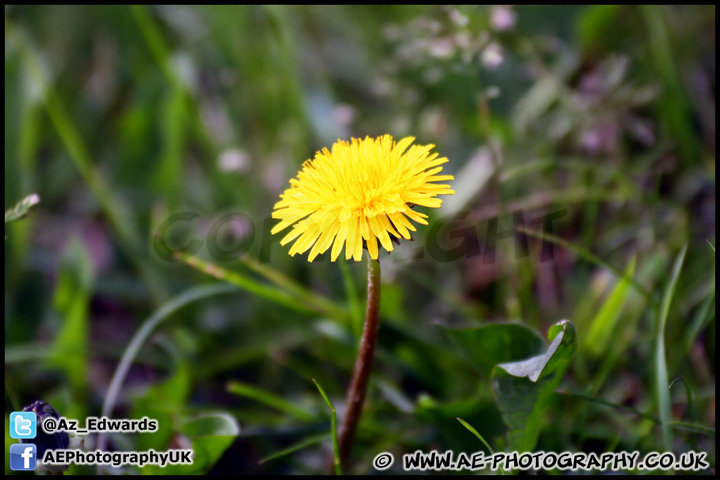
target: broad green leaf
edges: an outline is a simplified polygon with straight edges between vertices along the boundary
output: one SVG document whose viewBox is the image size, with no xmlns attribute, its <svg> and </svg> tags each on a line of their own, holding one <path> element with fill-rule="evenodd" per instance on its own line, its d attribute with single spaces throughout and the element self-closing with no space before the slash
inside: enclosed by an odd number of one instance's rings
<svg viewBox="0 0 720 480">
<path fill-rule="evenodd" d="M 180 430 L 192 439 L 192 448 L 194 452 L 193 466 L 178 467 L 178 473 L 207 473 L 210 469 L 220 458 L 225 451 L 240 433 L 240 428 L 235 419 L 231 415 L 224 413 L 201 414 L 192 419 Z"/>
<path fill-rule="evenodd" d="M 163 468 L 156 466 L 150 466 L 143 468 L 143 473 L 148 474 L 178 475 L 197 474 L 207 474 L 240 433 L 240 428 L 234 417 L 224 412 L 208 412 L 191 416 L 184 421 L 180 427 L 178 434 L 190 440 L 194 456 L 192 465 L 169 465 Z M 185 447 L 172 447 L 176 448 L 187 448 Z"/>
<path fill-rule="evenodd" d="M 624 276 L 620 278 L 611 294 L 607 298 L 598 312 L 592 320 L 590 324 L 590 329 L 588 334 L 585 338 L 584 347 L 588 352 L 594 356 L 598 356 L 605 352 L 607 348 L 618 321 L 620 318 L 631 286 L 630 281 L 634 273 L 636 262 L 634 257 L 628 266 Z"/>
<path fill-rule="evenodd" d="M 553 327 L 551 333 L 556 333 L 546 353 L 518 362 L 500 364 L 492 370 L 492 384 L 504 421 L 508 428 L 509 449 L 515 451 L 532 451 L 536 445 L 543 418 L 543 414 L 550 403 L 554 392 L 565 374 L 576 346 L 574 325 L 569 321 L 565 320 L 556 325 L 562 326 L 562 330 L 557 333 L 558 329 Z"/>
<path fill-rule="evenodd" d="M 548 341 L 552 343 L 553 341 L 557 336 L 559 334 L 564 331 L 565 327 L 565 322 L 561 321 L 549 327 L 548 331 L 547 336 Z"/>
<path fill-rule="evenodd" d="M 518 323 L 496 323 L 482 326 L 462 329 L 453 329 L 441 326 L 443 330 L 458 346 L 469 360 L 481 373 L 483 377 L 489 377 L 491 370 L 499 363 L 510 362 L 530 357 L 542 353 L 545 348 L 545 344 L 541 336 L 533 329 Z"/>
</svg>

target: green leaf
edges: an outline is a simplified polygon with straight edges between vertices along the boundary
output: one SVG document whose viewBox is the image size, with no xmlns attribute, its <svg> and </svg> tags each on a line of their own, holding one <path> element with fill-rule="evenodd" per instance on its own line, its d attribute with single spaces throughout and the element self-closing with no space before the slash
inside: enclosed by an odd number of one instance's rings
<svg viewBox="0 0 720 480">
<path fill-rule="evenodd" d="M 207 412 L 189 417 L 183 422 L 178 433 L 191 440 L 193 453 L 193 465 L 169 465 L 163 468 L 156 466 L 148 466 L 142 469 L 144 474 L 182 475 L 193 474 L 207 474 L 240 433 L 240 428 L 234 417 L 224 412 Z"/>
<path fill-rule="evenodd" d="M 548 331 L 547 336 L 548 341 L 552 343 L 554 341 L 558 334 L 564 332 L 565 328 L 565 322 L 561 321 L 549 327 Z"/>
<path fill-rule="evenodd" d="M 207 473 L 240 433 L 240 428 L 235 419 L 231 415 L 224 413 L 200 414 L 186 424 L 182 430 L 187 435 L 193 438 L 192 447 L 194 453 L 193 466 L 179 467 L 179 473 Z"/>
<path fill-rule="evenodd" d="M 584 342 L 584 348 L 592 355 L 597 357 L 606 351 L 610 340 L 620 317 L 631 286 L 630 281 L 634 273 L 636 262 L 634 257 L 628 266 L 624 276 L 620 278 L 611 294 L 607 298 L 600 309 L 591 322 L 589 332 Z"/>
<path fill-rule="evenodd" d="M 542 422 L 544 412 L 550 403 L 554 392 L 565 374 L 576 346 L 574 325 L 569 321 L 565 320 L 557 324 L 563 328 L 554 338 L 546 353 L 518 362 L 498 364 L 492 371 L 492 385 L 505 423 L 509 429 L 508 434 L 510 451 L 531 451 L 536 445 Z M 553 332 L 558 330 L 554 327 Z"/>
<path fill-rule="evenodd" d="M 495 323 L 478 327 L 459 329 L 453 329 L 440 325 L 443 330 L 458 346 L 469 360 L 481 373 L 483 377 L 489 377 L 491 370 L 499 363 L 510 362 L 530 357 L 542 353 L 545 348 L 545 344 L 541 336 L 533 329 L 518 323 Z"/>
</svg>

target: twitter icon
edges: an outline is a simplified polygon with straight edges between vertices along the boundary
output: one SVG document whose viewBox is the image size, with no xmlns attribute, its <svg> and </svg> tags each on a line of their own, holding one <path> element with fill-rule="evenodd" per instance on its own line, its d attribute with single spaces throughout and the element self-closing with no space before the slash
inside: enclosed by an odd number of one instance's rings
<svg viewBox="0 0 720 480">
<path fill-rule="evenodd" d="M 29 411 L 31 412 L 11 412 L 9 420 L 10 434 L 11 438 L 18 439 L 32 439 L 36 437 L 36 429 L 37 417 L 35 412 Z"/>
</svg>

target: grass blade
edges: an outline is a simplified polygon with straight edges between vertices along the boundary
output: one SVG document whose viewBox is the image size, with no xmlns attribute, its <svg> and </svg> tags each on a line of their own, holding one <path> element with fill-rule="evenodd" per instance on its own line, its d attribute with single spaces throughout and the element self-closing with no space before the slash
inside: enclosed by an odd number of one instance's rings
<svg viewBox="0 0 720 480">
<path fill-rule="evenodd" d="M 546 232 L 537 231 L 523 227 L 517 227 L 516 230 L 529 236 L 553 243 L 559 245 L 572 251 L 585 260 L 598 266 L 607 269 L 613 273 L 619 278 L 627 281 L 640 293 L 647 299 L 651 301 L 651 296 L 649 292 L 633 278 L 629 277 L 617 268 L 588 251 L 582 247 L 573 244 L 561 238 Z"/>
<path fill-rule="evenodd" d="M 56 92 L 42 65 L 40 53 L 33 48 L 29 39 L 6 18 L 6 38 L 20 50 L 22 59 L 36 88 L 42 93 L 41 100 L 50 120 L 82 179 L 93 194 L 116 232 L 121 246 L 134 262 L 154 300 L 166 299 L 167 294 L 156 272 L 152 270 L 138 253 L 144 250 L 137 239 L 142 238 L 136 228 L 129 209 L 126 204 L 117 197 L 94 164 L 90 151 L 61 98 Z"/>
<path fill-rule="evenodd" d="M 346 294 L 349 302 L 352 322 L 352 328 L 355 339 L 359 341 L 362 334 L 362 330 L 364 323 L 364 316 L 362 306 L 351 271 L 348 264 L 348 260 L 343 260 L 339 262 L 340 268 L 343 278 Z"/>
<path fill-rule="evenodd" d="M 178 310 L 188 304 L 201 299 L 216 295 L 237 291 L 236 286 L 223 284 L 197 286 L 187 290 L 165 303 L 148 318 L 143 323 L 130 342 L 116 368 L 103 404 L 102 416 L 110 417 L 122 385 L 131 365 L 142 346 L 159 324 Z M 98 439 L 98 449 L 105 450 L 107 438 L 105 433 L 100 433 Z"/>
<path fill-rule="evenodd" d="M 310 296 L 301 295 L 295 291 L 291 293 L 279 288 L 261 283 L 239 272 L 228 270 L 189 254 L 182 252 L 175 252 L 174 257 L 191 267 L 215 278 L 231 283 L 244 290 L 259 297 L 275 302 L 296 311 L 307 313 L 316 313 L 340 320 L 345 321 L 347 315 L 338 307 L 328 307 L 327 301 L 321 302 L 313 301 Z"/>
<path fill-rule="evenodd" d="M 690 351 L 695 341 L 700 334 L 706 327 L 713 318 L 715 311 L 714 307 L 715 291 L 713 290 L 699 308 L 691 321 L 690 326 L 686 331 L 685 337 L 683 343 L 683 353 L 686 354 Z"/>
<path fill-rule="evenodd" d="M 557 391 L 554 393 L 561 395 L 582 399 L 590 402 L 620 410 L 623 410 L 636 415 L 642 418 L 653 422 L 660 425 L 660 420 L 652 415 L 628 406 L 615 403 L 580 392 Z M 709 427 L 695 423 L 676 421 L 670 421 L 669 426 L 674 429 L 691 431 L 697 433 L 708 435 L 715 435 L 715 428 Z"/>
<path fill-rule="evenodd" d="M 616 409 L 623 410 L 655 423 L 659 423 L 658 419 L 652 415 L 629 406 L 615 403 L 581 392 L 557 391 L 554 393 L 561 395 L 582 399 L 591 402 Z"/>
<path fill-rule="evenodd" d="M 630 280 L 633 276 L 636 262 L 634 256 L 624 275 L 620 279 L 612 292 L 607 298 L 598 312 L 592 320 L 590 326 L 590 330 L 585 340 L 585 348 L 590 351 L 593 355 L 597 356 L 606 351 L 607 346 L 620 319 L 627 299 Z"/>
<path fill-rule="evenodd" d="M 665 291 L 657 320 L 657 327 L 655 351 L 655 363 L 656 391 L 658 403 L 659 414 L 665 451 L 672 452 L 672 435 L 670 426 L 671 408 L 671 402 L 668 387 L 668 376 L 666 360 L 664 332 L 670 307 L 687 250 L 687 245 L 685 245 L 678 256 L 674 265 L 670 280 Z"/>
<path fill-rule="evenodd" d="M 320 435 L 312 436 L 288 447 L 284 449 L 274 453 L 260 459 L 258 463 L 260 465 L 265 463 L 288 455 L 320 442 L 327 438 L 328 434 L 322 434 Z"/>
<path fill-rule="evenodd" d="M 488 449 L 493 456 L 495 453 L 491 446 L 486 441 L 479 433 L 477 430 L 461 418 L 457 417 L 457 419 L 463 426 L 480 440 Z M 503 475 L 508 475 L 508 474 L 501 465 L 500 469 Z"/>
<path fill-rule="evenodd" d="M 673 421 L 670 422 L 670 426 L 677 429 L 681 429 L 690 431 L 702 434 L 715 436 L 715 428 L 688 422 Z"/>
<path fill-rule="evenodd" d="M 240 263 L 277 286 L 305 302 L 309 308 L 319 312 L 323 312 L 333 318 L 343 321 L 348 321 L 348 313 L 342 308 L 338 306 L 333 302 L 323 297 L 318 295 L 308 288 L 277 270 L 276 270 L 251 258 L 242 257 L 238 259 Z"/>
<path fill-rule="evenodd" d="M 338 438 L 337 433 L 337 428 L 336 411 L 332 403 L 318 382 L 314 379 L 312 379 L 324 400 L 330 409 L 331 413 L 331 433 L 333 445 L 334 463 L 336 475 L 342 475 L 342 467 L 340 459 Z"/>
<path fill-rule="evenodd" d="M 687 383 L 681 378 L 676 378 L 668 387 L 670 390 L 674 384 L 678 383 L 682 383 L 685 389 L 687 398 L 688 406 L 688 415 L 691 421 L 694 422 L 694 418 L 693 401 L 692 393 Z"/>
<path fill-rule="evenodd" d="M 297 407 L 295 404 L 267 391 L 251 385 L 236 381 L 232 381 L 227 384 L 227 391 L 244 397 L 252 399 L 278 410 L 288 414 L 301 421 L 312 421 L 317 417 L 301 408 Z"/>
</svg>

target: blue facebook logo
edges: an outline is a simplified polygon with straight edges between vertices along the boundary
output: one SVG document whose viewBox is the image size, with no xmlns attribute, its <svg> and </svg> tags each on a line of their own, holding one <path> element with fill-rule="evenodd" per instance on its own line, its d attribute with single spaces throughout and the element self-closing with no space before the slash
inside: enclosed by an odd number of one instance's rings
<svg viewBox="0 0 720 480">
<path fill-rule="evenodd" d="M 36 445 L 24 443 L 26 444 L 10 444 L 10 468 L 14 471 L 31 471 L 36 469 L 37 461 L 37 456 Z"/>
</svg>

